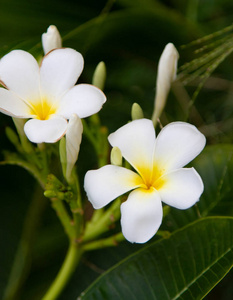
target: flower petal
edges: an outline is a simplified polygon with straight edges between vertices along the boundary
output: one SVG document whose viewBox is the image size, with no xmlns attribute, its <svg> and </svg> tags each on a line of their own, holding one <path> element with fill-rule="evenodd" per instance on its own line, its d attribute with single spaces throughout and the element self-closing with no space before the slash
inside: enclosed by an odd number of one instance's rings
<svg viewBox="0 0 233 300">
<path fill-rule="evenodd" d="M 204 189 L 203 183 L 201 178 L 194 168 L 183 168 L 171 172 L 167 174 L 162 177 L 164 182 L 160 189 L 158 191 L 160 195 L 163 202 L 169 205 L 179 209 L 185 209 L 189 208 L 195 204 L 199 199 Z"/>
<path fill-rule="evenodd" d="M 147 173 L 145 170 L 149 171 L 152 167 L 152 163 L 154 147 L 155 143 L 155 132 L 152 121 L 147 119 L 138 119 L 140 120 L 135 120 L 125 125 L 113 133 L 109 135 L 108 139 L 110 143 L 113 147 L 118 147 L 121 151 L 122 155 L 142 176 Z"/>
<path fill-rule="evenodd" d="M 65 118 L 69 119 L 72 114 L 75 113 L 81 118 L 87 117 L 93 114 L 98 112 L 102 107 L 106 100 L 104 93 L 99 89 L 94 86 L 87 84 L 79 84 L 70 89 L 62 98 L 60 106 L 58 113 L 64 116 Z"/>
<path fill-rule="evenodd" d="M 161 224 L 162 220 L 163 211 L 162 210 L 162 204 L 159 195 L 157 191 L 152 189 L 148 190 L 144 189 L 137 189 L 131 192 L 126 202 L 121 205 L 121 215 L 122 213 L 121 222 L 122 230 L 123 234 L 128 241 L 132 242 L 140 243 L 144 243 L 151 239 L 157 231 Z"/>
<path fill-rule="evenodd" d="M 85 176 L 84 183 L 84 187 L 87 194 L 89 200 L 92 204 L 95 209 L 103 207 L 114 199 L 123 194 L 139 186 L 142 182 L 142 181 L 139 175 L 132 171 L 122 167 L 110 165 L 107 165 L 97 170 L 92 170 L 87 172 Z"/>
<path fill-rule="evenodd" d="M 23 118 L 27 118 L 31 117 L 30 110 L 28 106 L 18 97 L 13 93 L 10 91 L 3 88 L 0 88 L 0 111 L 3 113 L 13 117 Z"/>
<path fill-rule="evenodd" d="M 162 169 L 166 171 L 172 170 L 183 167 L 197 156 L 203 149 L 205 145 L 206 140 L 204 135 L 194 126 L 190 124 L 183 122 L 173 122 L 164 127 L 161 131 L 157 137 L 154 156 L 155 160 L 155 164 L 161 166 Z"/>
<path fill-rule="evenodd" d="M 24 129 L 25 133 L 30 141 L 36 143 L 54 143 L 60 139 L 66 132 L 67 128 L 67 120 L 62 117 L 57 116 L 48 120 L 44 120 L 32 119 L 28 121 L 27 122 L 24 127 Z"/>
<path fill-rule="evenodd" d="M 25 51 L 19 50 L 14 50 L 9 53 L 2 58 L 0 62 L 0 81 L 4 83 L 2 84 L 10 90 L 16 93 L 18 96 L 27 101 L 33 102 L 34 101 L 38 101 L 39 97 L 39 67 L 37 62 L 33 56 L 29 53 Z"/>
<path fill-rule="evenodd" d="M 53 50 L 43 57 L 40 70 L 41 90 L 42 97 L 49 98 L 51 102 L 51 100 L 57 101 L 61 96 L 75 84 L 83 69 L 84 62 L 82 55 L 78 52 L 72 49 L 68 48 L 62 48 Z"/>
</svg>

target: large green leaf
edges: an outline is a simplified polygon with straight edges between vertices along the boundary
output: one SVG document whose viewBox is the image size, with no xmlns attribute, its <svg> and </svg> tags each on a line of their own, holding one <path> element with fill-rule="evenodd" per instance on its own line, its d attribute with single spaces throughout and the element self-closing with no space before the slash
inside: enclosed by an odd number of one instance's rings
<svg viewBox="0 0 233 300">
<path fill-rule="evenodd" d="M 233 186 L 231 185 L 231 181 L 233 174 L 233 159 L 232 155 L 233 147 L 232 145 L 218 145 L 214 146 L 207 146 L 203 152 L 190 164 L 198 170 L 204 181 L 205 188 L 204 192 L 198 204 L 198 208 L 202 216 L 203 217 L 209 215 L 232 215 L 232 198 Z M 106 270 L 137 250 L 141 249 L 146 245 L 137 245 L 128 243 L 124 243 L 116 248 L 114 248 L 96 251 L 86 254 L 82 264 L 75 274 L 69 285 L 64 292 L 62 299 L 66 299 L 67 295 L 71 295 L 69 299 L 75 299 L 75 295 L 87 288 L 90 283 L 99 276 L 101 271 Z M 171 208 L 171 212 L 164 220 L 161 228 L 172 231 L 180 228 L 194 221 L 198 218 L 198 212 L 196 207 L 194 207 L 183 211 Z M 156 234 L 153 240 L 159 239 Z M 93 265 L 93 269 L 89 267 Z"/>
<path fill-rule="evenodd" d="M 156 242 L 124 260 L 100 277 L 81 295 L 79 299 L 85 300 L 112 299 L 110 300 L 135 299 L 163 300 L 170 299 L 202 299 L 225 275 L 231 269 L 233 262 L 233 218 L 221 217 L 209 217 L 197 221 L 172 234 L 169 239 L 163 239 Z"/>
</svg>

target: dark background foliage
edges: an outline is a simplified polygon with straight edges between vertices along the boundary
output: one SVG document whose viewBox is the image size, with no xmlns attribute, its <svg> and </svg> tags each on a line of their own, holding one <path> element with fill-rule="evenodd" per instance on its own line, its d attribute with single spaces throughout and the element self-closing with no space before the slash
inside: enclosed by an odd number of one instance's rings
<svg viewBox="0 0 233 300">
<path fill-rule="evenodd" d="M 143 109 L 146 117 L 150 118 L 153 110 L 157 64 L 164 46 L 169 42 L 174 42 L 180 54 L 179 66 L 191 60 L 194 54 L 192 47 L 182 51 L 181 46 L 231 24 L 233 15 L 233 2 L 228 0 L 203 1 L 193 0 L 166 1 L 142 0 L 94 1 L 90 0 L 74 1 L 69 0 L 31 1 L 1 0 L 0 5 L 0 55 L 2 56 L 12 49 L 25 49 L 37 56 L 42 55 L 40 40 L 42 35 L 50 24 L 56 25 L 64 39 L 64 46 L 72 47 L 84 54 L 85 66 L 80 82 L 90 83 L 94 69 L 99 61 L 105 61 L 107 68 L 107 78 L 105 91 L 108 100 L 100 114 L 102 123 L 108 127 L 110 132 L 129 121 L 131 107 L 134 102 L 139 103 Z M 32 241 L 32 254 L 22 282 L 22 287 L 18 299 L 40 299 L 61 265 L 68 243 L 54 212 L 31 176 L 24 170 L 15 166 L 1 166 L 0 235 L 1 239 L 0 256 L 0 299 L 4 293 L 23 226 L 24 219 L 33 197 L 41 197 L 41 203 L 38 209 L 39 219 Z M 233 56 L 231 56 L 217 68 L 199 94 L 188 120 L 196 125 L 206 135 L 209 144 L 232 143 L 232 118 L 233 106 L 232 77 Z M 81 263 L 60 299 L 74 299 L 96 279 L 103 272 L 133 252 L 143 248 L 139 245 L 134 245 L 124 242 L 119 247 L 90 252 L 84 256 Z M 185 111 L 196 86 L 195 82 L 183 89 L 176 85 L 170 94 L 166 110 L 161 119 L 163 124 L 176 120 L 185 120 Z M 227 276 L 205 299 L 232 299 L 233 291 L 231 282 L 233 274 Z M 84 138 L 82 147 L 88 149 L 80 152 L 80 172 L 83 176 L 85 171 L 96 166 L 90 145 Z M 0 119 L 0 137 L 2 150 L 13 150 L 12 146 L 6 138 L 5 131 L 6 126 L 14 127 L 11 118 L 1 114 Z M 226 214 L 226 208 L 220 207 L 212 214 Z M 176 211 L 170 218 L 175 225 Z M 227 210 L 228 214 L 232 215 L 232 211 Z"/>
</svg>

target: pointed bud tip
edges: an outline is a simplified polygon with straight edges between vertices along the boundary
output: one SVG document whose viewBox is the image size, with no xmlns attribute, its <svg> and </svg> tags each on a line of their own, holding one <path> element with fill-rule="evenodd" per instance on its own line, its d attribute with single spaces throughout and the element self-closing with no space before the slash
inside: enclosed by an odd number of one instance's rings
<svg viewBox="0 0 233 300">
<path fill-rule="evenodd" d="M 47 198 L 55 198 L 56 196 L 56 192 L 52 190 L 48 190 L 44 191 L 44 196 Z"/>
<path fill-rule="evenodd" d="M 58 31 L 57 27 L 54 25 L 50 25 L 47 29 L 47 33 L 53 33 Z"/>
<path fill-rule="evenodd" d="M 120 149 L 117 147 L 113 147 L 111 151 L 111 155 L 110 160 L 111 160 L 111 164 L 117 166 L 122 166 L 122 155 Z"/>
<path fill-rule="evenodd" d="M 95 70 L 93 75 L 92 84 L 102 90 L 104 89 L 105 82 L 106 80 L 106 66 L 104 62 L 102 60 L 97 66 Z"/>
<path fill-rule="evenodd" d="M 179 54 L 176 48 L 173 43 L 169 43 L 165 46 L 164 51 L 167 50 L 167 51 L 175 53 L 179 58 Z"/>
<path fill-rule="evenodd" d="M 131 114 L 132 120 L 135 120 L 144 118 L 144 114 L 142 109 L 140 105 L 137 103 L 133 103 L 131 111 Z"/>
<path fill-rule="evenodd" d="M 42 34 L 42 45 L 44 52 L 44 54 L 46 54 L 50 51 L 56 48 L 60 48 L 62 45 L 62 40 L 59 32 L 56 26 L 54 25 L 50 25 L 47 30 L 47 32 Z"/>
</svg>

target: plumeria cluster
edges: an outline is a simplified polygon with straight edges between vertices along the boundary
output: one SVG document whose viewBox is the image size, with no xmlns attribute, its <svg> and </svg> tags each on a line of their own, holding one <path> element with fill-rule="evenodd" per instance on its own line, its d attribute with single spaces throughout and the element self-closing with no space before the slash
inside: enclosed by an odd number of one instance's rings
<svg viewBox="0 0 233 300">
<path fill-rule="evenodd" d="M 95 128 L 89 128 L 87 124 L 81 120 L 99 112 L 106 100 L 106 96 L 98 87 L 104 87 L 105 75 L 104 63 L 100 63 L 95 73 L 93 85 L 76 83 L 82 72 L 84 64 L 83 56 L 74 49 L 62 48 L 62 39 L 56 27 L 50 26 L 47 32 L 42 35 L 42 44 L 45 54 L 39 65 L 37 61 L 30 53 L 20 50 L 13 50 L 0 59 L 0 81 L 3 86 L 0 90 L 0 112 L 12 116 L 17 127 L 20 123 L 16 119 L 24 119 L 22 131 L 30 142 L 37 144 L 46 143 L 50 144 L 60 141 L 60 150 L 59 155 L 63 173 L 67 186 L 62 183 L 53 175 L 49 174 L 48 165 L 39 168 L 42 159 L 30 168 L 27 161 L 27 167 L 34 175 L 41 171 L 49 178 L 47 184 L 41 178 L 42 186 L 46 189 L 45 195 L 52 199 L 53 206 L 57 211 L 71 242 L 71 247 L 78 247 L 81 252 L 94 247 L 99 248 L 98 243 L 87 244 L 97 238 L 108 229 L 113 210 L 121 209 L 121 224 L 123 235 L 129 242 L 144 243 L 151 239 L 160 227 L 163 217 L 163 203 L 179 209 L 188 209 L 198 201 L 203 191 L 203 183 L 198 173 L 192 168 L 183 168 L 201 152 L 205 145 L 205 138 L 194 125 L 182 122 L 174 122 L 164 126 L 156 138 L 155 127 L 165 106 L 167 97 L 172 83 L 175 79 L 178 57 L 178 53 L 173 44 L 169 43 L 165 48 L 159 61 L 154 112 L 151 120 L 143 117 L 143 110 L 135 103 L 132 109 L 132 121 L 117 130 L 108 136 L 108 141 L 112 147 L 111 160 L 112 164 L 100 163 L 101 168 L 87 172 L 84 181 L 84 186 L 88 199 L 97 210 L 85 227 L 83 216 L 83 206 L 78 177 L 74 170 L 78 157 L 83 131 L 92 143 L 99 156 L 103 157 L 103 144 L 108 148 L 107 135 L 107 130 L 101 127 L 99 119 L 95 115 Z M 67 213 L 62 201 L 68 201 L 73 219 Z M 117 198 L 121 199 L 105 210 L 98 210 Z M 101 240 L 100 245 L 113 245 L 113 240 Z M 115 236 L 114 242 L 122 240 L 122 234 Z M 121 196 L 127 193 L 127 200 L 123 201 Z M 120 216 L 116 214 L 113 222 L 117 221 Z M 45 299 L 50 299 L 50 292 Z M 105 163 L 107 158 L 105 154 Z"/>
</svg>

